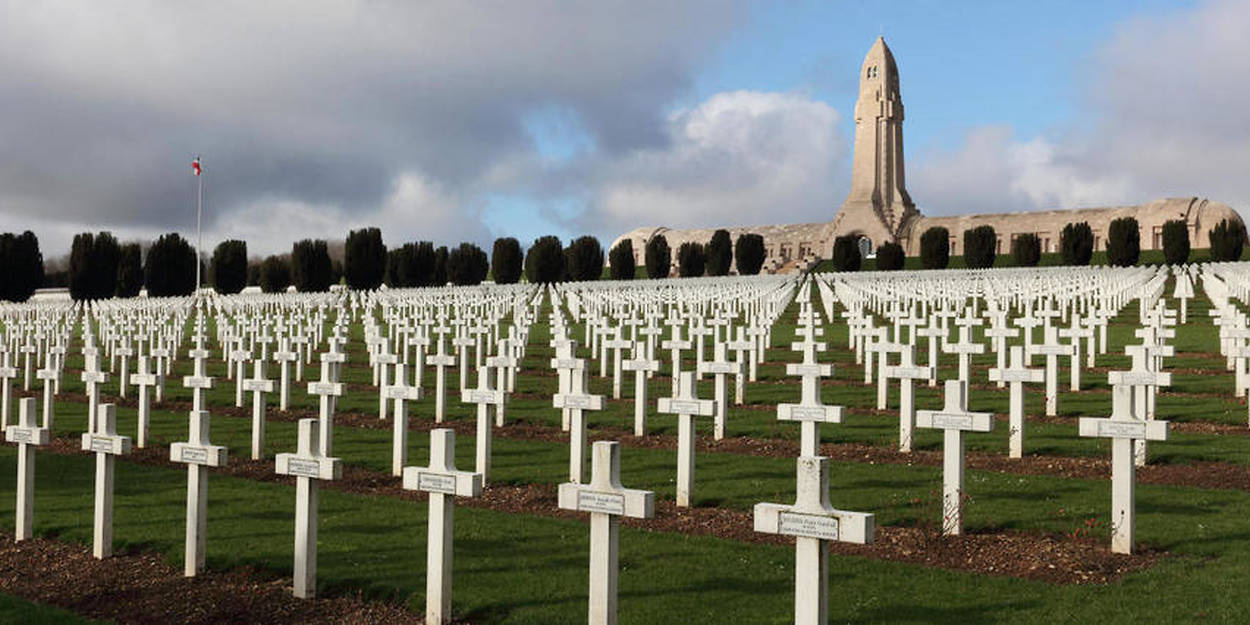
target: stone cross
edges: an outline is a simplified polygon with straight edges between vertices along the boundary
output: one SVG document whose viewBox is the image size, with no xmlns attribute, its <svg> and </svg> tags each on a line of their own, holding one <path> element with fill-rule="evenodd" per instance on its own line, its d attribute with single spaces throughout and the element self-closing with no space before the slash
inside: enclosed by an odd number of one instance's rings
<svg viewBox="0 0 1250 625">
<path fill-rule="evenodd" d="M 35 447 L 48 444 L 50 440 L 50 429 L 37 425 L 35 413 L 37 401 L 33 398 L 21 398 L 19 402 L 18 423 L 5 429 L 5 437 L 7 442 L 18 444 L 17 464 L 15 541 L 21 541 L 33 537 L 33 498 L 35 471 Z"/>
<path fill-rule="evenodd" d="M 688 507 L 692 505 L 695 464 L 695 416 L 713 416 L 717 410 L 716 401 L 698 399 L 697 394 L 695 372 L 680 372 L 678 392 L 668 398 L 659 398 L 657 408 L 660 413 L 678 415 L 678 451 L 676 497 L 676 505 L 680 507 Z"/>
<path fill-rule="evenodd" d="M 276 474 L 296 476 L 296 503 L 293 593 L 297 598 L 311 598 L 315 596 L 316 586 L 318 487 L 319 480 L 332 480 L 341 478 L 342 468 L 340 459 L 325 456 L 319 449 L 318 419 L 300 419 L 298 427 L 298 445 L 296 453 L 281 453 L 276 456 Z"/>
<path fill-rule="evenodd" d="M 330 371 L 330 363 L 324 359 L 321 364 L 321 381 L 308 383 L 308 394 L 319 396 L 319 417 L 315 420 L 319 425 L 318 442 L 318 449 L 322 455 L 329 456 L 332 452 L 332 436 L 333 428 L 334 398 L 342 396 L 344 384 L 329 381 Z"/>
<path fill-rule="evenodd" d="M 130 382 L 138 388 L 138 418 L 136 442 L 137 447 L 144 448 L 149 434 L 151 413 L 149 388 L 157 386 L 162 382 L 163 376 L 158 370 L 154 373 L 148 371 L 149 362 L 147 356 L 140 356 L 138 360 L 138 372 L 130 376 Z"/>
<path fill-rule="evenodd" d="M 388 378 L 392 366 L 399 362 L 398 356 L 384 351 L 374 355 L 374 361 L 378 378 L 379 394 L 379 418 L 383 420 L 387 419 L 387 407 L 388 398 L 385 393 L 385 388 L 390 385 Z M 398 384 L 403 380 L 396 380 Z"/>
<path fill-rule="evenodd" d="M 1046 327 L 1044 331 L 1043 342 L 1026 348 L 1027 356 L 1046 355 L 1046 368 L 1045 379 L 1046 389 L 1045 394 L 1046 416 L 1057 416 L 1058 362 L 1058 357 L 1070 355 L 1073 349 L 1073 345 L 1059 343 L 1055 327 Z"/>
<path fill-rule="evenodd" d="M 1081 340 L 1085 341 L 1089 356 L 1092 360 L 1094 353 L 1094 331 L 1091 327 L 1082 325 L 1078 316 L 1074 315 L 1069 328 L 1062 328 L 1058 330 L 1059 337 L 1070 339 L 1073 349 L 1070 353 L 1070 390 L 1074 392 L 1079 391 L 1081 387 L 1080 377 L 1081 363 Z"/>
<path fill-rule="evenodd" d="M 190 376 L 183 376 L 183 387 L 192 389 L 193 395 L 193 405 L 192 410 L 202 410 L 204 406 L 204 395 L 206 391 L 213 388 L 215 383 L 214 379 L 206 375 L 206 361 L 208 357 L 208 351 L 202 348 L 197 348 L 189 351 L 189 355 L 194 361 L 194 373 Z"/>
<path fill-rule="evenodd" d="M 82 450 L 96 453 L 95 495 L 93 533 L 93 555 L 97 560 L 109 557 L 112 553 L 113 517 L 113 499 L 115 476 L 115 462 L 117 456 L 131 453 L 131 438 L 116 434 L 116 407 L 112 403 L 99 405 L 95 430 L 82 434 Z"/>
<path fill-rule="evenodd" d="M 456 361 L 454 356 L 446 353 L 446 345 L 445 340 L 446 328 L 439 328 L 434 331 L 439 335 L 437 343 L 437 353 L 428 357 L 427 362 L 435 367 L 435 423 L 442 423 L 445 418 L 446 392 L 446 368 L 455 365 Z"/>
<path fill-rule="evenodd" d="M 1131 405 L 1133 414 L 1137 419 L 1145 421 L 1154 421 L 1154 415 L 1151 410 L 1153 395 L 1158 387 L 1172 385 L 1171 373 L 1155 371 L 1150 368 L 1150 359 L 1144 346 L 1127 346 L 1126 350 L 1132 358 L 1132 366 L 1129 371 L 1108 371 L 1108 383 L 1114 385 L 1122 385 L 1130 388 L 1133 398 Z M 1145 466 L 1147 458 L 1147 438 L 1135 439 L 1135 450 L 1134 459 L 1137 466 Z"/>
<path fill-rule="evenodd" d="M 672 393 L 677 393 L 679 388 L 679 382 L 681 371 L 681 351 L 691 349 L 693 343 L 689 340 L 683 340 L 681 337 L 681 325 L 675 324 L 671 326 L 671 338 L 662 342 L 661 347 L 670 351 L 671 361 Z"/>
<path fill-rule="evenodd" d="M 266 405 L 265 394 L 273 392 L 274 388 L 274 382 L 266 378 L 265 359 L 259 359 L 253 362 L 253 377 L 244 381 L 240 375 L 243 390 L 252 392 L 252 426 L 251 459 L 258 460 L 264 458 L 264 447 L 266 423 Z"/>
<path fill-rule="evenodd" d="M 230 352 L 229 356 L 232 367 L 228 368 L 228 372 L 233 372 L 228 376 L 235 381 L 235 407 L 241 408 L 244 404 L 244 390 L 242 382 L 246 374 L 246 363 L 251 357 L 251 351 L 242 347 L 245 342 L 241 337 L 238 342 L 238 348 Z"/>
<path fill-rule="evenodd" d="M 114 350 L 114 356 L 120 357 L 121 363 L 119 377 L 119 394 L 122 398 L 126 398 L 126 389 L 130 384 L 129 375 L 129 358 L 135 354 L 134 349 L 130 347 L 127 343 L 123 343 L 121 346 Z"/>
<path fill-rule="evenodd" d="M 931 379 L 934 374 L 935 367 L 931 365 L 915 365 L 914 360 L 914 351 L 911 345 L 903 345 L 901 352 L 901 361 L 898 366 L 890 367 L 883 373 L 885 378 L 900 380 L 899 427 L 899 452 L 908 453 L 912 451 L 915 421 L 915 402 L 914 381 Z"/>
<path fill-rule="evenodd" d="M 498 389 L 502 392 L 511 392 L 515 388 L 510 386 L 510 372 L 516 363 L 516 359 L 502 354 L 506 348 L 505 344 L 507 339 L 499 342 L 499 355 L 487 357 L 485 361 L 485 370 L 494 370 L 496 377 L 494 388 Z M 506 401 L 495 405 L 495 426 L 504 427 L 505 421 Z"/>
<path fill-rule="evenodd" d="M 1168 423 L 1164 421 L 1146 421 L 1135 417 L 1133 394 L 1130 385 L 1113 385 L 1113 407 L 1111 418 L 1081 418 L 1079 422 L 1079 435 L 1085 437 L 1112 438 L 1112 512 L 1111 519 L 1112 541 L 1111 550 L 1116 553 L 1128 554 L 1132 552 L 1135 518 L 1135 440 L 1167 440 Z"/>
<path fill-rule="evenodd" d="M 197 575 L 204 567 L 205 556 L 208 480 L 207 468 L 225 466 L 228 452 L 225 447 L 211 444 L 209 437 L 210 416 L 208 410 L 190 412 L 189 436 L 187 442 L 175 442 L 170 445 L 170 461 L 187 464 L 188 479 L 184 576 L 190 577 Z"/>
<path fill-rule="evenodd" d="M 617 592 L 619 569 L 619 516 L 638 518 L 651 518 L 654 514 L 654 492 L 624 488 L 620 481 L 620 443 L 613 441 L 599 441 L 594 444 L 591 481 L 588 485 L 575 482 L 560 484 L 558 491 L 558 505 L 560 509 L 591 513 L 589 608 L 588 624 L 593 625 L 614 625 L 617 621 Z M 693 372 L 682 373 L 682 380 L 694 378 Z"/>
<path fill-rule="evenodd" d="M 477 372 L 478 383 L 476 388 L 462 390 L 460 402 L 476 404 L 476 471 L 481 474 L 483 481 L 489 481 L 492 450 L 492 424 L 490 409 L 493 405 L 497 409 L 505 405 L 507 398 L 505 391 L 494 387 L 490 367 L 480 367 Z"/>
<path fill-rule="evenodd" d="M 965 464 L 964 432 L 988 432 L 992 430 L 994 422 L 992 413 L 968 412 L 967 407 L 967 385 L 959 380 L 947 380 L 945 384 L 944 408 L 940 410 L 922 410 L 917 413 L 917 427 L 939 429 L 944 430 L 943 461 L 943 534 L 948 535 L 960 535 L 963 530 L 962 516 Z"/>
<path fill-rule="evenodd" d="M 958 354 L 958 379 L 965 383 L 970 383 L 970 364 L 972 355 L 985 353 L 985 345 L 971 341 L 971 326 L 962 324 L 959 329 L 959 342 L 948 342 L 944 349 L 944 353 Z"/>
<path fill-rule="evenodd" d="M 823 351 L 826 347 L 825 343 L 804 342 L 804 360 L 800 363 L 786 363 L 786 374 L 801 377 L 801 398 L 799 404 L 778 404 L 777 409 L 778 420 L 797 421 L 801 422 L 801 456 L 819 456 L 820 435 L 819 430 L 819 423 L 838 423 L 842 421 L 843 408 L 839 406 L 829 406 L 823 405 L 820 394 L 820 379 L 833 375 L 834 368 L 832 364 L 821 364 L 816 361 L 816 351 Z"/>
<path fill-rule="evenodd" d="M 717 406 L 717 410 L 714 416 L 714 440 L 721 440 L 725 437 L 728 405 L 728 375 L 742 376 L 743 368 L 741 363 L 728 360 L 725 343 L 716 343 L 714 347 L 714 355 L 712 360 L 705 360 L 697 366 L 697 374 L 710 374 L 714 376 L 714 400 Z"/>
<path fill-rule="evenodd" d="M 420 400 L 423 396 L 422 389 L 418 386 L 407 386 L 406 381 L 406 374 L 404 362 L 396 362 L 395 366 L 394 384 L 384 387 L 383 391 L 386 398 L 393 400 L 393 418 L 392 473 L 396 476 L 401 476 L 404 466 L 407 462 L 408 415 L 406 402 Z"/>
<path fill-rule="evenodd" d="M 42 413 L 43 427 L 52 430 L 54 418 L 54 401 L 53 397 L 55 381 L 58 376 L 58 371 L 50 366 L 36 371 L 37 378 L 43 381 L 43 409 Z M 95 385 L 89 393 L 89 398 L 94 401 L 89 401 L 89 408 L 98 407 L 98 399 L 99 387 Z M 98 377 L 107 375 L 97 372 Z M 89 429 L 93 420 L 89 419 Z"/>
<path fill-rule="evenodd" d="M 458 336 L 452 340 L 452 344 L 456 349 L 458 360 L 459 387 L 462 392 L 467 386 L 468 362 L 469 348 L 473 347 L 476 342 L 472 337 L 464 336 Z"/>
<path fill-rule="evenodd" d="M 613 338 L 603 342 L 604 350 L 610 349 L 612 351 L 613 373 L 613 382 L 612 391 L 614 399 L 621 399 L 621 391 L 623 350 L 628 348 L 632 345 L 631 342 L 623 338 Z"/>
<path fill-rule="evenodd" d="M 1005 312 L 992 316 L 994 323 L 984 331 L 986 337 L 991 339 L 996 358 L 996 367 L 1000 369 L 1007 367 L 1007 358 L 1008 353 L 1007 340 L 1018 336 L 1021 331 L 1017 328 L 1006 327 Z M 997 387 L 1005 387 L 1005 382 L 997 381 Z"/>
<path fill-rule="evenodd" d="M 1023 384 L 1028 383 L 1038 383 L 1044 381 L 1044 371 L 1040 369 L 1031 369 L 1027 367 L 1023 346 L 1010 346 L 1010 367 L 997 367 L 989 369 L 988 374 L 989 380 L 1004 384 L 1009 384 L 1009 458 L 1022 458 L 1025 434 L 1025 400 Z"/>
<path fill-rule="evenodd" d="M 430 431 L 430 463 L 428 467 L 405 467 L 402 472 L 404 489 L 429 492 L 428 532 L 427 543 L 426 624 L 434 625 L 451 624 L 452 574 L 455 496 L 478 497 L 482 491 L 484 479 L 481 473 L 460 471 L 455 468 L 455 430 L 441 428 Z"/>
<path fill-rule="evenodd" d="M 918 330 L 916 334 L 927 339 L 928 361 L 927 359 L 926 364 L 931 367 L 931 371 L 928 385 L 931 387 L 936 386 L 937 378 L 939 342 L 945 339 L 946 333 L 945 329 L 936 323 L 936 318 L 932 318 L 929 325 Z"/>
<path fill-rule="evenodd" d="M 3 365 L 0 365 L 0 428 L 6 428 L 10 421 L 11 388 L 12 382 L 18 375 L 17 368 L 11 365 L 11 354 L 8 352 L 3 352 Z"/>
<path fill-rule="evenodd" d="M 570 383 L 573 370 L 584 366 L 584 362 L 576 357 L 577 341 L 570 339 L 552 340 L 555 351 L 555 358 L 550 361 L 551 367 L 557 371 L 557 393 L 565 393 L 571 388 Z M 570 426 L 570 411 L 566 407 L 562 411 L 562 431 L 568 431 Z"/>
<path fill-rule="evenodd" d="M 872 513 L 851 512 L 834 509 L 829 500 L 829 458 L 820 456 L 802 456 L 797 459 L 797 493 L 795 505 L 759 503 L 754 506 L 754 531 L 762 533 L 795 536 L 795 625 L 825 625 L 828 621 L 828 543 L 832 541 L 867 544 L 874 540 L 875 518 Z"/>
<path fill-rule="evenodd" d="M 659 370 L 660 362 L 656 360 L 647 358 L 646 342 L 637 342 L 634 346 L 631 360 L 622 361 L 621 366 L 624 370 L 634 372 L 634 436 L 644 436 L 646 432 L 647 376 L 651 373 Z"/>
<path fill-rule="evenodd" d="M 563 364 L 568 365 L 576 363 L 575 367 L 566 367 L 569 372 L 568 389 L 553 396 L 553 407 L 565 410 L 570 416 L 570 441 L 569 480 L 574 483 L 581 483 L 585 481 L 585 466 L 587 439 L 586 411 L 598 411 L 603 409 L 603 396 L 589 394 L 587 381 L 588 373 L 584 360 L 572 359 L 573 362 Z M 552 366 L 557 366 L 557 359 L 553 359 Z"/>
<path fill-rule="evenodd" d="M 753 350 L 755 345 L 754 341 L 747 340 L 744 327 L 738 327 L 735 331 L 735 339 L 725 342 L 725 347 L 735 353 L 735 363 L 755 369 L 754 358 L 749 355 Z M 742 371 L 735 376 L 735 395 L 734 399 L 735 405 L 742 405 L 744 401 L 744 391 L 746 376 Z"/>
<path fill-rule="evenodd" d="M 92 363 L 92 367 L 86 368 L 81 374 L 81 379 L 85 384 L 88 397 L 88 431 L 94 431 L 95 418 L 98 414 L 100 387 L 108 380 L 108 374 L 95 368 L 98 363 Z M 50 386 L 57 377 L 57 372 L 49 367 L 36 372 L 39 378 L 45 380 L 45 394 L 44 415 L 45 427 L 52 427 L 49 422 L 52 412 Z"/>
<path fill-rule="evenodd" d="M 279 410 L 286 412 L 289 406 L 291 374 L 291 363 L 297 361 L 299 357 L 298 353 L 290 350 L 288 339 L 283 338 L 280 344 L 280 348 L 273 353 L 273 359 L 279 363 L 280 371 L 279 394 Z"/>
</svg>

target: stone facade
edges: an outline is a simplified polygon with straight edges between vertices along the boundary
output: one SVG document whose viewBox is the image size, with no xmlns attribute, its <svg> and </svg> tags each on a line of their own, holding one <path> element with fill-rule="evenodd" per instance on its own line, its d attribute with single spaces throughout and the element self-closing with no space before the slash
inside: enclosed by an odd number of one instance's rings
<svg viewBox="0 0 1250 625">
<path fill-rule="evenodd" d="M 821 257 L 830 257 L 835 237 L 851 234 L 867 240 L 860 246 L 872 249 L 884 241 L 900 242 L 908 256 L 918 254 L 920 236 L 931 227 L 946 227 L 951 234 L 951 254 L 962 254 L 963 232 L 982 225 L 993 226 L 999 239 L 998 253 L 1007 254 L 1015 237 L 1025 233 L 1038 234 L 1044 252 L 1058 252 L 1060 233 L 1067 223 L 1088 222 L 1095 236 L 1095 250 L 1104 250 L 1109 222 L 1120 217 L 1135 217 L 1140 225 L 1142 250 L 1162 248 L 1162 226 L 1167 220 L 1184 219 L 1189 226 L 1192 248 L 1209 248 L 1209 230 L 1223 219 L 1242 224 L 1240 214 L 1228 205 L 1196 197 L 1160 199 L 1142 205 L 936 217 L 925 217 L 918 211 L 906 189 L 902 134 L 903 110 L 897 64 L 883 39 L 877 38 L 861 66 L 859 95 L 855 108 L 856 128 L 850 194 L 831 222 L 766 226 L 726 227 L 734 240 L 741 233 L 761 234 L 764 239 L 767 257 L 765 272 L 804 270 Z M 683 242 L 708 243 L 715 229 L 672 230 L 661 226 L 635 229 L 617 238 L 612 245 L 631 238 L 637 263 L 642 265 L 646 243 L 653 235 L 664 234 L 674 254 Z"/>
</svg>

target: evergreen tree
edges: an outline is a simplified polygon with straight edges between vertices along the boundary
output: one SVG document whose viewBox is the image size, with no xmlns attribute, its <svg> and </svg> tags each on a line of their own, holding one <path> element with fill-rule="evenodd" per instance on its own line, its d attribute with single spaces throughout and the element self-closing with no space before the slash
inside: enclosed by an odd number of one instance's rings
<svg viewBox="0 0 1250 625">
<path fill-rule="evenodd" d="M 489 268 L 489 262 L 484 251 L 476 245 L 468 242 L 462 242 L 459 246 L 449 252 L 447 260 L 447 272 L 449 281 L 458 286 L 473 285 L 479 284 L 486 278 Z"/>
<path fill-rule="evenodd" d="M 524 256 L 518 240 L 510 237 L 496 239 L 493 245 L 491 260 L 491 274 L 495 283 L 500 284 L 514 284 L 518 282 L 523 272 L 523 264 Z"/>
<path fill-rule="evenodd" d="M 611 251 L 609 255 L 610 267 L 610 275 L 613 280 L 633 280 L 636 274 L 636 263 L 631 239 L 626 238 L 620 241 Z"/>
<path fill-rule="evenodd" d="M 261 290 L 266 293 L 276 293 L 285 292 L 291 283 L 291 268 L 286 259 L 277 255 L 271 255 L 261 262 L 259 279 Z"/>
<path fill-rule="evenodd" d="M 447 285 L 449 280 L 447 270 L 447 263 L 449 255 L 449 249 L 445 246 L 440 246 L 435 251 L 434 255 L 433 276 L 434 286 L 442 287 Z"/>
<path fill-rule="evenodd" d="M 150 297 L 179 296 L 191 295 L 195 290 L 196 255 L 192 246 L 177 233 L 169 233 L 159 237 L 149 248 L 144 269 L 145 286 Z"/>
<path fill-rule="evenodd" d="M 344 276 L 349 287 L 355 290 L 370 290 L 378 288 L 382 283 L 386 267 L 387 249 L 383 241 L 380 229 L 376 227 L 369 227 L 349 232 L 345 242 Z"/>
<path fill-rule="evenodd" d="M 964 231 L 964 253 L 965 265 L 972 269 L 979 269 L 992 267 L 996 258 L 997 236 L 993 226 L 983 225 Z"/>
<path fill-rule="evenodd" d="M 739 236 L 734 246 L 735 264 L 739 275 L 758 275 L 766 258 L 766 251 L 762 235 L 746 233 Z"/>
<path fill-rule="evenodd" d="M 1025 233 L 1017 236 L 1012 243 L 1012 254 L 1015 265 L 1021 267 L 1032 267 L 1039 264 L 1041 252 L 1041 245 L 1039 237 L 1033 233 Z"/>
<path fill-rule="evenodd" d="M 215 249 L 211 258 L 209 271 L 210 279 L 216 291 L 222 294 L 235 294 L 241 292 L 246 285 L 247 277 L 247 247 L 245 242 L 240 240 L 227 240 L 218 244 Z"/>
<path fill-rule="evenodd" d="M 710 276 L 724 276 L 729 274 L 733 261 L 733 248 L 730 233 L 724 229 L 717 229 L 711 239 L 704 247 L 706 262 L 706 273 Z"/>
<path fill-rule="evenodd" d="M 290 261 L 291 273 L 291 281 L 298 291 L 303 293 L 327 291 L 332 283 L 333 264 L 330 258 L 326 241 L 306 239 L 298 242 L 293 245 Z"/>
<path fill-rule="evenodd" d="M 855 235 L 844 235 L 836 237 L 832 250 L 832 262 L 836 272 L 856 272 L 861 268 L 862 260 L 858 242 L 859 237 Z"/>
<path fill-rule="evenodd" d="M 1060 242 L 1061 252 L 1064 264 L 1069 265 L 1084 266 L 1089 264 L 1093 252 L 1094 240 L 1092 229 L 1086 221 L 1077 223 L 1067 223 L 1061 233 Z"/>
<path fill-rule="evenodd" d="M 595 237 L 587 235 L 575 239 L 568 247 L 567 265 L 566 267 L 570 280 L 579 281 L 587 281 L 598 280 L 602 277 L 604 265 L 604 253 L 601 245 Z"/>
<path fill-rule="evenodd" d="M 1241 256 L 1246 237 L 1245 225 L 1239 221 L 1234 222 L 1224 219 L 1209 231 L 1210 249 L 1211 258 L 1213 262 L 1238 261 Z"/>
<path fill-rule="evenodd" d="M 691 277 L 700 277 L 704 275 L 706 260 L 704 248 L 702 244 L 694 242 L 685 242 L 678 249 L 678 268 L 679 276 L 684 278 Z"/>
<path fill-rule="evenodd" d="M 660 234 L 656 234 L 647 242 L 645 250 L 645 264 L 648 276 L 650 279 L 667 278 L 671 272 L 672 256 L 666 237 Z"/>
<path fill-rule="evenodd" d="M 1140 231 L 1137 219 L 1130 217 L 1114 219 L 1108 227 L 1107 252 L 1108 264 L 1112 266 L 1124 267 L 1136 265 L 1138 261 L 1140 252 Z"/>
<path fill-rule="evenodd" d="M 1189 228 L 1185 220 L 1170 220 L 1163 225 L 1162 230 L 1163 247 L 1165 262 L 1171 265 L 1180 265 L 1187 262 L 1190 254 Z"/>
<path fill-rule="evenodd" d="M 143 287 L 144 277 L 142 262 L 142 251 L 139 243 L 129 243 L 122 246 L 120 252 L 116 285 L 116 296 L 127 298 L 137 296 Z"/>
<path fill-rule="evenodd" d="M 922 234 L 920 242 L 921 246 L 921 264 L 926 269 L 944 269 L 949 265 L 950 251 L 949 232 L 945 227 L 930 227 Z"/>
<path fill-rule="evenodd" d="M 893 242 L 885 242 L 878 247 L 876 260 L 877 264 L 877 269 L 883 271 L 890 271 L 899 270 L 903 268 L 905 264 L 905 252 L 900 244 Z"/>
<path fill-rule="evenodd" d="M 550 235 L 536 238 L 525 256 L 525 273 L 527 281 L 534 284 L 546 284 L 560 281 L 565 273 L 565 257 L 563 246 L 558 237 Z"/>
</svg>

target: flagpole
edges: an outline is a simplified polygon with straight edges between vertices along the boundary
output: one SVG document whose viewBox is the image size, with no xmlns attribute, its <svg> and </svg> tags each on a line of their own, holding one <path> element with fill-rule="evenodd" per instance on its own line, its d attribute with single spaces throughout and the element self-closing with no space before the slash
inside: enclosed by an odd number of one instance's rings
<svg viewBox="0 0 1250 625">
<path fill-rule="evenodd" d="M 197 232 L 196 257 L 195 261 L 196 265 L 196 296 L 198 297 L 201 286 L 201 263 L 202 236 L 201 225 L 203 198 L 203 178 L 201 169 L 196 175 L 198 188 L 197 195 Z M 197 155 L 197 163 L 199 158 Z"/>
</svg>

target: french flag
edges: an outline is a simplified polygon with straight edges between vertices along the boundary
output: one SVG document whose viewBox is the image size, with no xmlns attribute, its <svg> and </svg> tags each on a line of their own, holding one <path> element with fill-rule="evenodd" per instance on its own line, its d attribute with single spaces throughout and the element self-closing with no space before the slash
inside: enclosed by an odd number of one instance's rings
<svg viewBox="0 0 1250 625">
<path fill-rule="evenodd" d="M 200 159 L 198 156 L 191 162 L 191 167 L 195 176 L 200 176 L 202 171 L 200 163 Z"/>
</svg>

